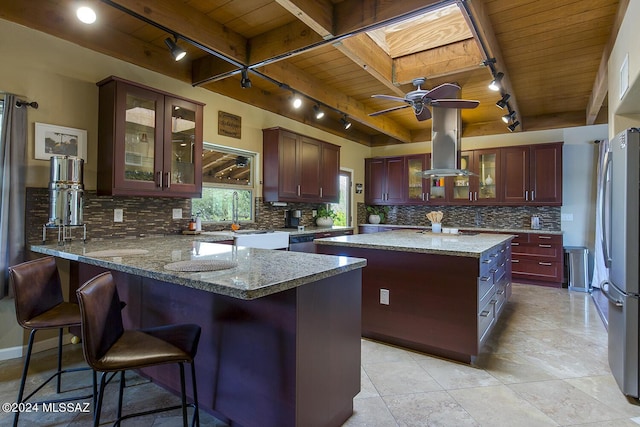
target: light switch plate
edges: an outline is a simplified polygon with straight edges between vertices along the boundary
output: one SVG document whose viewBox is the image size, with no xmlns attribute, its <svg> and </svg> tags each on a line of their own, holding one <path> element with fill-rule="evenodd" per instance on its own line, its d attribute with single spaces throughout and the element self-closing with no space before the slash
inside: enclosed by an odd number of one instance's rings
<svg viewBox="0 0 640 427">
<path fill-rule="evenodd" d="M 123 209 L 114 209 L 114 222 L 123 222 Z"/>
<path fill-rule="evenodd" d="M 174 208 L 172 211 L 172 219 L 182 219 L 182 209 L 180 208 Z"/>
</svg>

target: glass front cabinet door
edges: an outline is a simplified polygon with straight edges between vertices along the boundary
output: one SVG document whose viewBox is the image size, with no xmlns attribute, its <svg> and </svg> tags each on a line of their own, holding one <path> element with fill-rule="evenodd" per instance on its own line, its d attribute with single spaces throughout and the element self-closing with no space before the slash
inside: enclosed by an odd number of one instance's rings
<svg viewBox="0 0 640 427">
<path fill-rule="evenodd" d="M 407 202 L 411 204 L 423 204 L 429 201 L 430 194 L 429 191 L 429 179 L 424 179 L 422 175 L 423 171 L 429 168 L 430 160 L 428 154 L 420 154 L 416 155 L 405 156 L 406 164 L 405 168 L 407 175 Z"/>
<path fill-rule="evenodd" d="M 176 97 L 166 93 L 117 78 L 112 77 L 98 83 L 100 90 L 98 150 L 98 194 L 105 195 L 196 197 L 201 196 L 202 180 L 200 170 L 201 166 L 203 128 L 202 124 L 204 104 Z"/>
</svg>

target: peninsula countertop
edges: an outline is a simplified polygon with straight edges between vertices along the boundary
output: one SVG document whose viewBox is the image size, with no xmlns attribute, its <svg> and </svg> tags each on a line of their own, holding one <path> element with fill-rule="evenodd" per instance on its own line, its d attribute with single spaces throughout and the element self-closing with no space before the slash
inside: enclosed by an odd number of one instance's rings
<svg viewBox="0 0 640 427">
<path fill-rule="evenodd" d="M 317 239 L 313 240 L 316 245 L 328 245 L 398 251 L 423 253 L 480 258 L 483 253 L 496 246 L 512 239 L 514 235 L 481 233 L 473 234 L 456 234 L 434 233 L 424 230 L 407 230 L 400 229 L 392 232 L 363 234 Z"/>
<path fill-rule="evenodd" d="M 177 284 L 214 293 L 248 300 L 262 297 L 366 266 L 366 259 L 275 250 L 247 248 L 200 241 L 190 236 L 165 236 L 134 239 L 117 239 L 82 242 L 73 240 L 64 244 L 30 245 L 33 252 L 54 256 L 140 276 Z M 192 260 L 213 260 L 236 263 L 234 267 L 215 271 L 197 272 L 178 272 L 165 269 L 166 264 Z"/>
</svg>

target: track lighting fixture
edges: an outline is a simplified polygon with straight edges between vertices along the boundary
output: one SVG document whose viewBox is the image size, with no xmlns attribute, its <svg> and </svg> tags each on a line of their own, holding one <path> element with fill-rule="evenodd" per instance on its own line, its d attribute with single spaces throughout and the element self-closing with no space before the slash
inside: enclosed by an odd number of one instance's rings
<svg viewBox="0 0 640 427">
<path fill-rule="evenodd" d="M 352 124 L 348 119 L 346 114 L 345 113 L 341 119 L 341 122 L 345 130 L 348 130 L 352 125 Z"/>
<path fill-rule="evenodd" d="M 501 87 L 501 81 L 504 76 L 503 72 L 498 72 L 495 76 L 491 83 L 488 86 L 490 90 L 495 91 L 499 91 Z"/>
<path fill-rule="evenodd" d="M 251 80 L 249 79 L 248 74 L 248 70 L 249 69 L 245 68 L 241 70 L 241 86 L 243 89 L 246 88 L 251 88 L 252 86 Z"/>
<path fill-rule="evenodd" d="M 174 37 L 174 40 L 171 40 L 171 38 L 166 38 L 165 40 L 165 44 L 166 44 L 175 60 L 175 61 L 179 61 L 185 57 L 186 55 L 186 51 L 177 45 L 177 37 Z"/>
<path fill-rule="evenodd" d="M 507 106 L 507 102 L 510 98 L 510 94 L 506 93 L 502 96 L 502 97 L 496 104 L 499 108 L 503 109 Z"/>
<path fill-rule="evenodd" d="M 484 66 L 488 66 L 492 67 L 496 62 L 496 59 L 494 58 L 488 58 L 481 63 Z"/>
<path fill-rule="evenodd" d="M 293 108 L 297 109 L 301 107 L 302 103 L 302 99 L 299 95 L 294 93 L 292 99 L 292 104 Z"/>
<path fill-rule="evenodd" d="M 316 120 L 317 118 L 318 120 L 323 118 L 325 114 L 318 104 L 315 104 L 313 108 Z"/>
<path fill-rule="evenodd" d="M 520 125 L 520 122 L 518 121 L 514 121 L 512 124 L 508 125 L 508 127 L 509 131 L 513 132 L 514 131 L 516 127 Z"/>
<path fill-rule="evenodd" d="M 92 24 L 96 21 L 97 17 L 95 11 L 91 8 L 87 6 L 80 6 L 76 11 L 76 15 L 78 19 L 82 22 L 86 24 Z"/>
<path fill-rule="evenodd" d="M 503 116 L 502 117 L 502 121 L 505 123 L 509 123 L 509 121 L 515 120 L 516 112 L 514 111 L 509 111 L 509 113 Z"/>
</svg>

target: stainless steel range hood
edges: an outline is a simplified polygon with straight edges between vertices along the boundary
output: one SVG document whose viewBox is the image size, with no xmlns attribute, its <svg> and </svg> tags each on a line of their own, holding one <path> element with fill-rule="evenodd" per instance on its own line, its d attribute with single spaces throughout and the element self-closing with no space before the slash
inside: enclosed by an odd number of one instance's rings
<svg viewBox="0 0 640 427">
<path fill-rule="evenodd" d="M 431 169 L 422 172 L 424 178 L 452 176 L 466 176 L 473 175 L 469 170 L 460 168 L 460 154 L 461 138 L 460 133 L 461 121 L 459 109 L 451 108 L 432 107 L 432 140 Z"/>
</svg>

